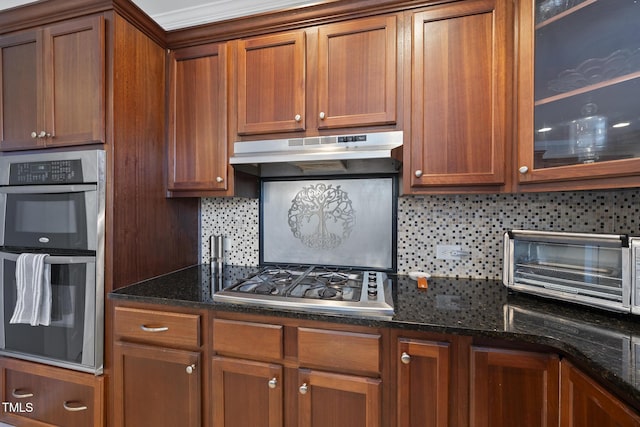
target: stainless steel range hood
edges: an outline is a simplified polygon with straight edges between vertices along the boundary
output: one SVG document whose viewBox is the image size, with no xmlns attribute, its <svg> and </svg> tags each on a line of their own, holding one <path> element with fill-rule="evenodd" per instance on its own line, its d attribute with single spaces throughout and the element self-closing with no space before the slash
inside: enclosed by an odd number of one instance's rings
<svg viewBox="0 0 640 427">
<path fill-rule="evenodd" d="M 401 163 L 396 155 L 403 143 L 403 131 L 384 132 L 270 140 L 235 142 L 234 147 L 234 154 L 229 160 L 236 170 L 255 175 L 268 177 L 305 175 L 395 173 L 400 169 Z"/>
</svg>

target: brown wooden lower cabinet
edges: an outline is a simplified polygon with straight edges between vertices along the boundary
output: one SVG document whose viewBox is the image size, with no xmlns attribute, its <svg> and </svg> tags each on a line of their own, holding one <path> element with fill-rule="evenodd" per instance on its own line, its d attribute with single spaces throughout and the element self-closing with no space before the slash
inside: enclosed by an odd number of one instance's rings
<svg viewBox="0 0 640 427">
<path fill-rule="evenodd" d="M 283 427 L 283 370 L 282 365 L 222 357 L 213 357 L 212 362 L 213 418 L 215 426 L 242 427 Z"/>
<path fill-rule="evenodd" d="M 559 418 L 559 360 L 558 355 L 533 352 L 506 350 L 494 348 L 471 347 L 470 427 L 477 427 L 557 427 Z"/>
<path fill-rule="evenodd" d="M 586 375 L 578 370 L 567 361 L 563 360 L 561 364 L 561 427 L 640 427 L 640 417 L 628 409 L 625 405 Z"/>
<path fill-rule="evenodd" d="M 92 426 L 99 427 L 104 425 L 104 377 L 60 368 L 12 359 L 0 359 L 2 370 L 2 408 L 0 420 L 15 426 L 52 426 L 81 427 Z"/>
<path fill-rule="evenodd" d="M 113 348 L 114 426 L 139 426 L 302 427 L 640 427 L 639 415 L 559 356 L 543 348 L 512 349 L 513 344 L 494 340 L 487 342 L 470 336 L 379 328 L 234 313 L 215 313 L 216 318 L 207 322 L 208 314 L 203 312 L 169 312 L 131 306 L 115 309 L 114 327 L 116 339 Z M 3 385 L 6 402 L 8 389 L 30 388 L 27 371 L 13 373 L 4 366 Z M 206 328 L 203 342 L 200 328 L 203 324 Z M 11 385 L 22 381 L 26 386 Z"/>
<path fill-rule="evenodd" d="M 200 352 L 137 344 L 126 342 L 115 342 L 114 349 L 115 426 L 199 427 L 201 423 L 201 383 L 202 379 L 200 359 Z"/>
<path fill-rule="evenodd" d="M 298 413 L 299 427 L 322 427 L 326 426 L 339 427 L 381 427 L 381 403 L 382 383 L 380 379 L 310 370 L 300 369 L 298 373 Z"/>
<path fill-rule="evenodd" d="M 398 362 L 397 367 L 397 422 L 399 427 L 445 427 L 449 425 L 449 412 L 450 404 L 449 395 L 451 386 L 450 363 L 450 343 L 400 338 L 398 342 L 398 347 L 396 357 Z"/>
</svg>

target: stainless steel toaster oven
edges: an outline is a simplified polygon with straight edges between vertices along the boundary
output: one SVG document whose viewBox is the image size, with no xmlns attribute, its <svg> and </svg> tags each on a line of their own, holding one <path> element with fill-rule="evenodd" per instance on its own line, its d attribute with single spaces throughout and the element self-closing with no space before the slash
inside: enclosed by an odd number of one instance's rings
<svg viewBox="0 0 640 427">
<path fill-rule="evenodd" d="M 514 290 L 621 312 L 632 312 L 632 300 L 640 302 L 640 295 L 632 291 L 635 282 L 639 282 L 637 265 L 640 260 L 640 241 L 635 244 L 638 249 L 631 251 L 630 246 L 636 240 L 624 235 L 536 231 L 532 230 L 509 230 L 504 235 L 504 257 L 503 280 L 504 285 Z"/>
</svg>

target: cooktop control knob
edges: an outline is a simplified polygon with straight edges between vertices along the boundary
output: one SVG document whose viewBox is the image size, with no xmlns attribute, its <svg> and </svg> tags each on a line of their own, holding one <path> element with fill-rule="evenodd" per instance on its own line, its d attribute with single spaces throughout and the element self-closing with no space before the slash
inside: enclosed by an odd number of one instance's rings
<svg viewBox="0 0 640 427">
<path fill-rule="evenodd" d="M 367 288 L 367 293 L 369 298 L 372 299 L 376 299 L 377 297 L 378 292 L 377 275 L 375 272 L 370 272 L 368 273 Z"/>
</svg>

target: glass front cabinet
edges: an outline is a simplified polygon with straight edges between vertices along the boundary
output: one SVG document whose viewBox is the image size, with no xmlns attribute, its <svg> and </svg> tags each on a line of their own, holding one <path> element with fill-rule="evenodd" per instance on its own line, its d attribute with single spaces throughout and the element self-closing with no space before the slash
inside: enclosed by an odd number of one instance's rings
<svg viewBox="0 0 640 427">
<path fill-rule="evenodd" d="M 575 183 L 575 188 L 626 186 L 637 186 L 640 175 L 640 0 L 521 0 L 519 6 L 518 127 L 518 181 L 522 190 L 529 183 Z"/>
</svg>

